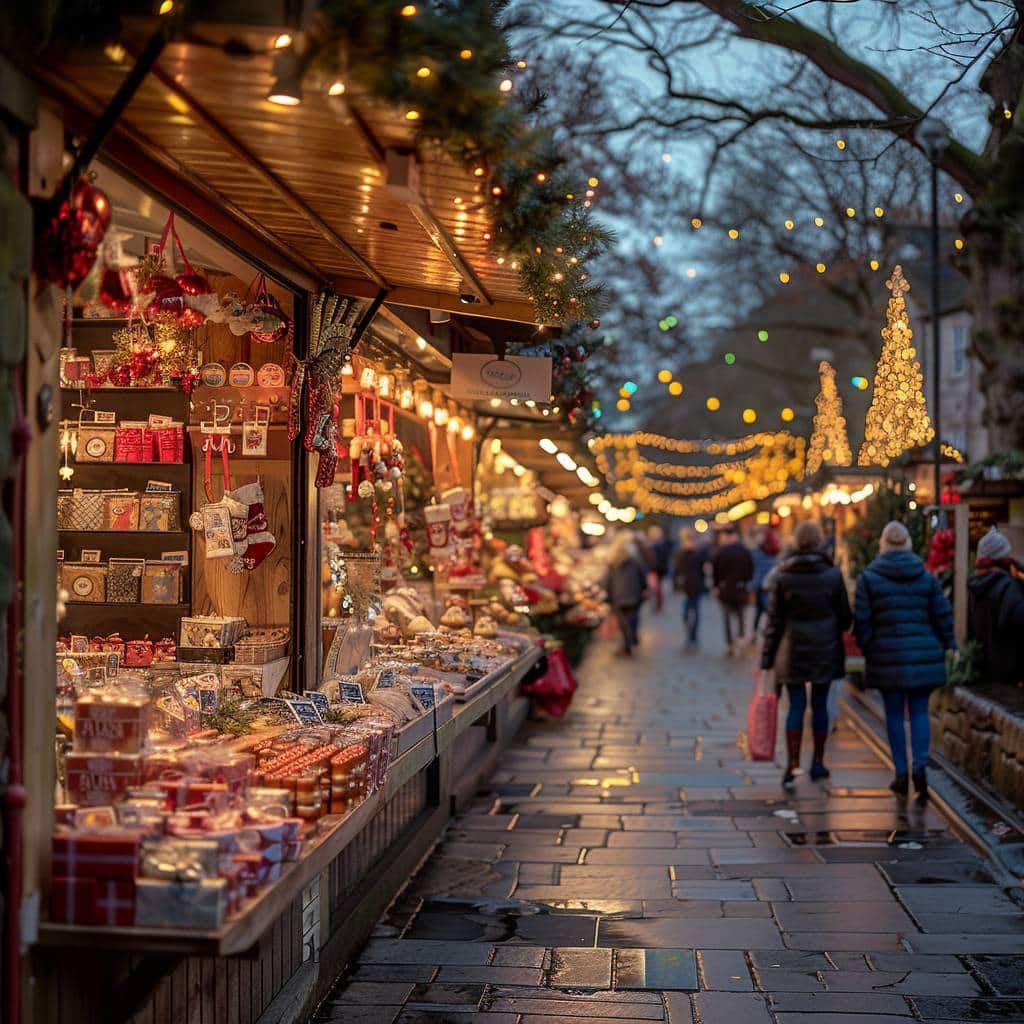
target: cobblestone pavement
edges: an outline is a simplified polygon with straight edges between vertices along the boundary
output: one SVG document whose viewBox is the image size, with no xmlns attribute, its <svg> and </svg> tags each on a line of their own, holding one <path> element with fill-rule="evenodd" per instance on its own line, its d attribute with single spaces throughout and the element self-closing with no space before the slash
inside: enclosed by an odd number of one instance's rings
<svg viewBox="0 0 1024 1024">
<path fill-rule="evenodd" d="M 589 652 L 574 705 L 565 720 L 528 726 L 470 808 L 453 821 L 442 841 L 385 917 L 352 971 L 321 1010 L 318 1020 L 388 1024 L 579 1024 L 584 1021 L 668 1021 L 672 1024 L 904 1024 L 908 1021 L 1024 1021 L 1024 922 L 1019 889 L 1002 886 L 993 871 L 954 835 L 939 813 L 901 805 L 887 788 L 891 775 L 847 725 L 841 724 L 825 756 L 833 775 L 824 785 L 800 776 L 793 796 L 782 794 L 778 765 L 746 761 L 742 744 L 752 661 L 723 658 L 713 608 L 703 627 L 707 653 L 684 655 L 674 601 L 659 616 L 647 611 L 639 654 L 631 660 L 615 658 L 611 641 L 598 641 Z"/>
</svg>

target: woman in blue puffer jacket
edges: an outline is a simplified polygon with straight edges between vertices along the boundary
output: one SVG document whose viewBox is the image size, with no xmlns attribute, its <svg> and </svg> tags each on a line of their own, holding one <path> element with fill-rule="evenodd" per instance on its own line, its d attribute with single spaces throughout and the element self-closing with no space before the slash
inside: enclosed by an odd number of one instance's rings
<svg viewBox="0 0 1024 1024">
<path fill-rule="evenodd" d="M 946 681 L 946 651 L 955 649 L 951 607 L 936 578 L 926 570 L 920 558 L 913 553 L 910 536 L 903 524 L 892 520 L 882 531 L 879 554 L 857 580 L 854 614 L 854 632 L 866 659 L 865 684 L 881 691 L 885 706 L 887 731 L 896 774 L 890 788 L 901 797 L 908 792 L 905 726 L 905 711 L 909 711 L 912 755 L 912 777 L 919 804 L 927 800 L 926 768 L 929 755 L 930 726 L 928 704 L 931 691 Z"/>
</svg>

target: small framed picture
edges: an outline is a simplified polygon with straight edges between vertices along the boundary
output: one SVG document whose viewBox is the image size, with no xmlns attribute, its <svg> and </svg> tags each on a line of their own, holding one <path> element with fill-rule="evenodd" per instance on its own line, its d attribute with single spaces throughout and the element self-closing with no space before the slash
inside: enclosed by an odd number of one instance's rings
<svg viewBox="0 0 1024 1024">
<path fill-rule="evenodd" d="M 98 549 L 84 549 L 81 553 L 80 561 L 86 563 L 100 563 L 102 559 L 102 552 Z"/>
<path fill-rule="evenodd" d="M 180 603 L 181 583 L 181 567 L 178 563 L 162 562 L 146 562 L 142 580 L 142 603 L 171 605 Z"/>
<path fill-rule="evenodd" d="M 105 494 L 103 500 L 104 504 L 103 523 L 104 529 L 122 532 L 136 531 L 139 527 L 139 503 L 138 494 L 133 492 L 110 492 Z"/>
<path fill-rule="evenodd" d="M 139 499 L 139 530 L 149 532 L 171 532 L 179 529 L 179 496 L 176 492 L 169 493 L 143 493 Z"/>
</svg>

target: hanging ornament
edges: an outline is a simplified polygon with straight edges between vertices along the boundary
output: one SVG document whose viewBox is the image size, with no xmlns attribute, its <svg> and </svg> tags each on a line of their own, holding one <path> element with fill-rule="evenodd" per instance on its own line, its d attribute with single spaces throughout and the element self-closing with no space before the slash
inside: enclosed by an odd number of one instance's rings
<svg viewBox="0 0 1024 1024">
<path fill-rule="evenodd" d="M 75 288 L 86 278 L 95 261 L 98 248 L 110 223 L 111 209 L 109 201 L 104 193 L 85 178 L 81 178 L 72 189 L 70 197 L 59 204 L 39 239 L 35 255 L 37 270 L 40 276 L 64 288 Z"/>
<path fill-rule="evenodd" d="M 265 276 L 261 272 L 251 284 L 247 294 L 254 293 L 251 309 L 259 323 L 251 330 L 252 340 L 266 344 L 277 343 L 290 335 L 293 326 L 291 320 L 284 312 L 276 298 L 269 292 Z"/>
<path fill-rule="evenodd" d="M 138 263 L 137 258 L 124 254 L 123 243 L 131 236 L 128 232 L 115 230 L 107 232 L 101 250 L 104 268 L 101 276 L 98 290 L 100 301 L 111 310 L 123 316 L 129 316 L 135 304 L 134 284 L 136 278 L 131 271 Z"/>
</svg>

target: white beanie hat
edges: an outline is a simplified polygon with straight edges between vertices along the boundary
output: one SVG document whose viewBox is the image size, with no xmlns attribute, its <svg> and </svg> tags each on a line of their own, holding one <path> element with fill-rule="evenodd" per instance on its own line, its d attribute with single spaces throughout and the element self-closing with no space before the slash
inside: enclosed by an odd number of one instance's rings
<svg viewBox="0 0 1024 1024">
<path fill-rule="evenodd" d="M 891 521 L 883 528 L 880 539 L 880 551 L 884 552 L 896 550 L 903 550 L 908 551 L 912 550 L 912 544 L 910 536 L 905 526 L 898 521 Z"/>
<path fill-rule="evenodd" d="M 996 560 L 1012 556 L 1012 547 L 1008 538 L 993 526 L 981 539 L 978 544 L 977 551 L 978 557 Z"/>
</svg>

